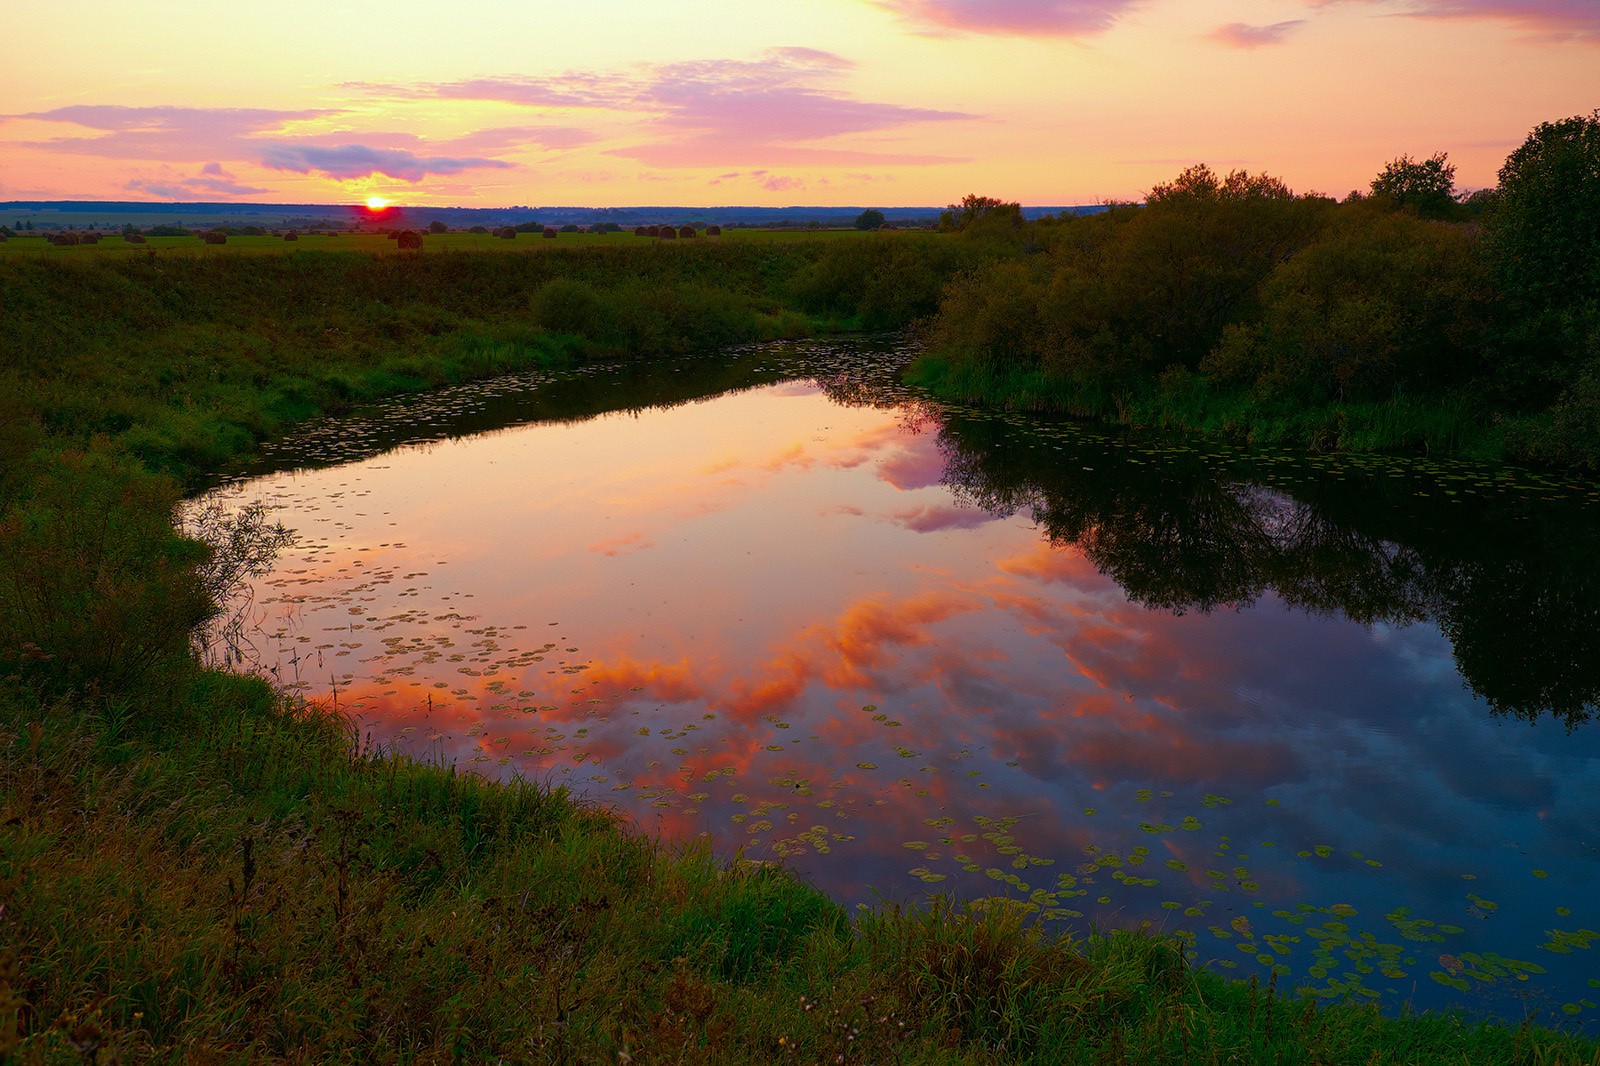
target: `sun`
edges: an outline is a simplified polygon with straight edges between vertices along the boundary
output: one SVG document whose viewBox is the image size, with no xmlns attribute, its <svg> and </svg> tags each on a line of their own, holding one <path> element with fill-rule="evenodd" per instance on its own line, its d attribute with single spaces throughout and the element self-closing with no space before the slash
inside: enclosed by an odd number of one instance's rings
<svg viewBox="0 0 1600 1066">
<path fill-rule="evenodd" d="M 376 195 L 369 195 L 366 200 L 366 205 L 368 209 L 374 212 L 380 212 L 386 209 L 390 205 L 390 201 L 383 197 Z"/>
</svg>

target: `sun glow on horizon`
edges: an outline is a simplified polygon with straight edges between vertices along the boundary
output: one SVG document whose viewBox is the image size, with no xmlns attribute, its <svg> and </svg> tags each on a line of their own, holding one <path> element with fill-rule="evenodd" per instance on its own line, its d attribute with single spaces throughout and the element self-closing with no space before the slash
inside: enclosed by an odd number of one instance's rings
<svg viewBox="0 0 1600 1066">
<path fill-rule="evenodd" d="M 366 207 L 371 211 L 376 212 L 380 212 L 388 208 L 391 202 L 389 199 L 376 195 L 371 195 L 366 198 Z"/>
</svg>

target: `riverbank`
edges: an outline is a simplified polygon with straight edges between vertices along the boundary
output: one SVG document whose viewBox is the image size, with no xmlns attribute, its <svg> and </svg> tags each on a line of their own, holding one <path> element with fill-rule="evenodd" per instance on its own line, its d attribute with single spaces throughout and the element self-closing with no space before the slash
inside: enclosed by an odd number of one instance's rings
<svg viewBox="0 0 1600 1066">
<path fill-rule="evenodd" d="M 1595 1062 L 1595 1045 L 1542 1030 L 1475 1026 L 1453 1017 L 1386 1019 L 1366 1007 L 1304 1004 L 1280 988 L 1233 984 L 1187 968 L 1174 942 L 1140 930 L 1075 942 L 1040 936 L 1017 904 L 940 902 L 919 910 L 850 914 L 776 868 L 718 861 L 705 846 L 655 842 L 556 788 L 491 782 L 367 748 L 337 716 L 289 700 L 260 681 L 200 669 L 189 654 L 189 629 L 212 609 L 220 573 L 169 525 L 178 489 L 315 411 L 550 358 L 580 358 L 610 342 L 581 314 L 568 332 L 530 331 L 507 362 L 441 355 L 471 331 L 423 328 L 496 276 L 462 264 L 473 285 L 407 301 L 440 279 L 352 259 L 295 265 L 319 282 L 287 274 L 150 272 L 38 278 L 5 289 L 16 348 L 0 482 L 0 626 L 6 657 L 0 706 L 0 929 L 0 1054 L 22 1061 L 386 1057 L 410 1060 L 992 1062 L 996 1061 Z M 514 345 L 523 313 L 556 278 L 479 297 L 490 341 Z M 819 271 L 809 308 L 845 308 L 849 296 L 825 297 L 832 268 Z M 560 277 L 607 301 L 622 287 L 579 275 Z M 247 566 L 250 543 L 236 544 L 220 558 Z M 587 298 L 571 286 L 556 308 Z"/>
</svg>

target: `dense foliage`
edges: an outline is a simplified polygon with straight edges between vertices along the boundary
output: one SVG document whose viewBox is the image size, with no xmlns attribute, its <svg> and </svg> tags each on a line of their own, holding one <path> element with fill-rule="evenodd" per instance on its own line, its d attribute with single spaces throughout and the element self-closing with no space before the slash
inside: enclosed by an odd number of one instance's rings
<svg viewBox="0 0 1600 1066">
<path fill-rule="evenodd" d="M 1097 417 L 1215 430 L 1251 439 L 1332 447 L 1380 447 L 1452 451 L 1600 468 L 1600 249 L 1600 117 L 1599 113 L 1540 126 L 1505 163 L 1499 189 L 1464 206 L 1452 197 L 1454 169 L 1442 153 L 1425 160 L 1396 159 L 1372 182 L 1372 195 L 1354 195 L 1342 204 L 1316 194 L 1296 195 L 1274 177 L 1237 171 L 1223 177 L 1200 165 L 1150 190 L 1144 206 L 1118 206 L 1096 215 L 1022 223 L 1014 254 L 952 283 L 928 332 L 932 356 L 919 371 L 922 380 L 948 393 L 1048 406 Z M 993 225 L 991 201 L 970 197 L 945 215 L 952 229 L 979 230 Z"/>
</svg>

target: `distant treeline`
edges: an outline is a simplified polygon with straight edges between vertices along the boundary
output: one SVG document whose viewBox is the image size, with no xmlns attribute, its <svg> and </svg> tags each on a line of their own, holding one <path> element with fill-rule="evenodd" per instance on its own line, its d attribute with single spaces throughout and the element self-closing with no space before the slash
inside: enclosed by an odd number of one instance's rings
<svg viewBox="0 0 1600 1066">
<path fill-rule="evenodd" d="M 1216 431 L 1251 440 L 1328 448 L 1433 450 L 1600 468 L 1600 113 L 1542 125 L 1505 161 L 1497 188 L 1457 199 L 1447 157 L 1394 160 L 1372 183 L 1371 190 L 1339 202 L 1317 194 L 1297 195 L 1275 178 L 1238 171 L 1223 177 L 1200 165 L 1149 191 L 1145 204 L 1120 206 L 1099 215 L 1025 223 L 1012 205 L 970 196 L 950 222 L 990 248 L 1008 250 L 951 285 L 927 334 L 932 355 L 917 373 L 941 392 L 1135 423 Z"/>
</svg>

